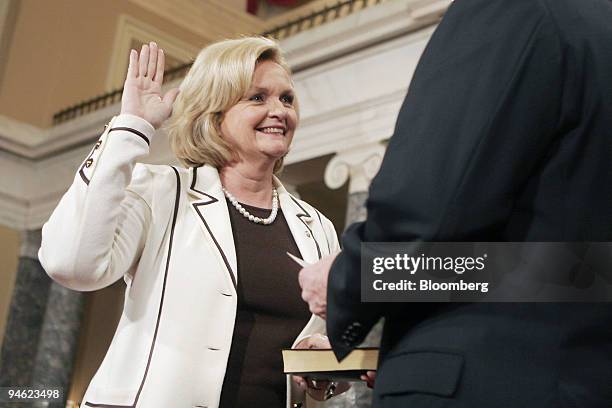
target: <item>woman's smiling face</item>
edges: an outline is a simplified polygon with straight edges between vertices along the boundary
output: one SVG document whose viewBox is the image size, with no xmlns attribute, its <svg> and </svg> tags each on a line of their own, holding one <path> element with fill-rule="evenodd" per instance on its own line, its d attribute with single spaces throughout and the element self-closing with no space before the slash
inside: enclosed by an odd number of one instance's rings
<svg viewBox="0 0 612 408">
<path fill-rule="evenodd" d="M 255 69 L 251 86 L 244 97 L 236 104 L 226 111 L 221 122 L 221 136 L 230 143 L 239 161 L 254 162 L 261 162 L 262 158 L 269 160 L 273 163 L 287 154 L 298 122 L 298 116 L 295 106 L 295 96 L 293 86 L 289 75 L 285 69 L 273 61 L 263 61 L 258 63 Z"/>
</svg>

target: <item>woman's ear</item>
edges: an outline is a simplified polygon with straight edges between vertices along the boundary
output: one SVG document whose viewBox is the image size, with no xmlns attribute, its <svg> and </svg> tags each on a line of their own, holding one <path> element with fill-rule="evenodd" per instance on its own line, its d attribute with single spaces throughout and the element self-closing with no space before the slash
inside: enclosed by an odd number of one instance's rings
<svg viewBox="0 0 612 408">
<path fill-rule="evenodd" d="M 212 123 L 218 135 L 224 140 L 225 140 L 222 129 L 222 123 L 224 118 L 224 114 L 221 112 L 216 112 L 213 119 Z"/>
</svg>

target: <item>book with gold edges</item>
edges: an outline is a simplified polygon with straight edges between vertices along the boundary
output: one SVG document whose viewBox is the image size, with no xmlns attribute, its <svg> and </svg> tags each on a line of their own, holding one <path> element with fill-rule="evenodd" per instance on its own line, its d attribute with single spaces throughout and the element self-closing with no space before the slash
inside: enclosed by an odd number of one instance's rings
<svg viewBox="0 0 612 408">
<path fill-rule="evenodd" d="M 360 375 L 369 370 L 376 370 L 379 352 L 379 348 L 357 348 L 352 351 L 342 362 L 338 362 L 332 350 L 330 349 L 286 349 L 282 350 L 284 369 L 284 374 L 289 374 L 305 376 L 316 379 L 337 381 L 344 380 L 354 381 L 359 380 Z"/>
</svg>

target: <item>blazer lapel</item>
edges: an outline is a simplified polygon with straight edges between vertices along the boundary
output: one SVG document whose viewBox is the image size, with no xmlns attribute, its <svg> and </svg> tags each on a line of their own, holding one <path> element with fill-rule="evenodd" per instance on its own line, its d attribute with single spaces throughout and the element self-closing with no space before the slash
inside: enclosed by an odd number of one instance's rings
<svg viewBox="0 0 612 408">
<path fill-rule="evenodd" d="M 282 185 L 279 180 L 275 178 L 275 182 L 279 196 L 280 206 L 286 219 L 288 226 L 301 253 L 303 260 L 309 263 L 313 263 L 317 261 L 321 258 L 321 250 L 312 228 L 315 214 L 312 214 L 301 205 L 297 199 L 290 195 Z"/>
<path fill-rule="evenodd" d="M 204 234 L 210 239 L 221 257 L 222 266 L 226 271 L 236 290 L 237 284 L 237 264 L 235 248 L 228 210 L 217 170 L 209 166 L 191 168 L 189 194 L 195 198 L 190 204 L 196 215 Z"/>
</svg>

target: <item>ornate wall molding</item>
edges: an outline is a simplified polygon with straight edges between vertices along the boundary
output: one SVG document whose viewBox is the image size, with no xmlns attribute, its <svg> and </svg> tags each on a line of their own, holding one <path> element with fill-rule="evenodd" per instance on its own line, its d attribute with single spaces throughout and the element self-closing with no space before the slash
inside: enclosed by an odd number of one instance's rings
<svg viewBox="0 0 612 408">
<path fill-rule="evenodd" d="M 226 1 L 220 0 L 207 0 L 208 6 L 204 7 L 203 2 L 196 0 L 129 0 L 133 3 L 172 22 L 185 29 L 212 40 L 224 38 L 236 32 L 253 33 L 260 32 L 265 29 L 265 23 L 256 17 L 247 13 L 246 10 L 238 10 Z"/>
<path fill-rule="evenodd" d="M 129 52 L 135 42 L 142 43 L 146 43 L 155 40 L 161 48 L 163 48 L 167 56 L 180 62 L 185 63 L 195 58 L 200 49 L 185 42 L 131 16 L 123 14 L 118 19 L 113 48 L 106 84 L 107 91 L 122 88 L 129 60 L 128 58 Z"/>
<path fill-rule="evenodd" d="M 396 0 L 363 10 L 357 13 L 349 15 L 333 23 L 320 26 L 313 30 L 306 31 L 284 40 L 282 44 L 294 71 L 301 70 L 339 57 L 391 39 L 399 37 L 437 23 L 441 18 L 452 0 Z"/>
</svg>

